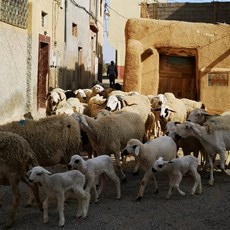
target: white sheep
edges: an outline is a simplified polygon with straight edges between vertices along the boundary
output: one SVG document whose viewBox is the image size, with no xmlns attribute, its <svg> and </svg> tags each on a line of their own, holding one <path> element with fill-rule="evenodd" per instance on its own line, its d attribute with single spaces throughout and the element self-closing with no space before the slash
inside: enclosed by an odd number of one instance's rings
<svg viewBox="0 0 230 230">
<path fill-rule="evenodd" d="M 53 88 L 51 92 L 47 93 L 46 98 L 47 101 L 46 106 L 46 116 L 50 116 L 55 114 L 55 111 L 63 106 L 66 102 L 66 98 L 65 91 L 63 89 L 59 88 Z"/>
<path fill-rule="evenodd" d="M 143 196 L 145 188 L 148 182 L 150 177 L 153 177 L 153 179 L 155 183 L 155 193 L 158 192 L 158 187 L 157 182 L 155 176 L 152 172 L 152 166 L 155 161 L 156 160 L 161 156 L 168 160 L 173 160 L 171 159 L 176 158 L 177 151 L 177 147 L 173 139 L 167 136 L 162 136 L 157 138 L 156 138 L 143 144 L 142 142 L 136 139 L 130 139 L 127 143 L 126 147 L 123 150 L 122 155 L 128 155 L 130 154 L 135 157 L 135 158 L 145 172 L 144 176 L 141 182 L 139 192 L 136 201 L 140 201 Z"/>
<path fill-rule="evenodd" d="M 90 194 L 84 190 L 85 177 L 82 173 L 77 170 L 73 170 L 65 172 L 53 174 L 44 168 L 40 166 L 35 166 L 28 172 L 29 178 L 30 183 L 37 182 L 42 184 L 46 192 L 46 197 L 43 203 L 43 219 L 44 223 L 48 223 L 48 209 L 49 201 L 52 197 L 57 199 L 57 207 L 59 214 L 59 226 L 64 226 L 65 222 L 64 211 L 65 193 L 68 191 L 73 190 L 79 202 L 79 205 L 76 217 L 80 217 L 84 218 L 87 216 L 90 198 Z"/>
<path fill-rule="evenodd" d="M 38 165 L 35 155 L 28 142 L 22 137 L 15 133 L 7 132 L 0 132 L 0 185 L 7 185 L 11 186 L 12 194 L 12 206 L 10 210 L 10 213 L 4 227 L 8 228 L 12 227 L 15 221 L 16 212 L 19 205 L 20 199 L 19 183 L 22 181 L 32 190 L 35 198 L 40 210 L 42 210 L 42 204 L 39 197 L 38 188 L 37 184 L 33 184 L 29 183 L 28 177 L 26 173 L 30 165 Z M 2 200 L 0 195 L 0 208 L 2 205 Z M 29 202 L 28 205 L 32 205 Z"/>
<path fill-rule="evenodd" d="M 203 163 L 207 161 L 207 154 L 205 151 L 205 150 L 200 142 L 197 138 L 191 136 L 186 138 L 182 138 L 178 139 L 176 133 L 177 135 L 177 127 L 176 125 L 181 123 L 171 121 L 166 124 L 166 135 L 170 137 L 174 140 L 177 145 L 178 151 L 180 147 L 183 151 L 184 155 L 188 155 L 192 153 L 197 159 L 199 155 L 200 152 L 201 158 L 201 164 L 205 164 Z"/>
<path fill-rule="evenodd" d="M 117 165 L 122 180 L 125 180 L 125 175 L 121 167 L 120 158 L 120 151 L 124 148 L 126 144 L 129 139 L 134 138 L 138 139 L 142 141 L 145 135 L 145 127 L 143 121 L 139 115 L 135 113 L 128 112 L 124 112 L 114 113 L 108 116 L 101 117 L 100 119 L 95 119 L 91 117 L 84 115 L 79 115 L 75 114 L 72 116 L 79 121 L 81 129 L 86 132 L 89 138 L 93 148 L 97 155 L 102 155 L 104 154 L 109 155 L 113 154 L 116 160 Z"/>
<path fill-rule="evenodd" d="M 225 169 L 225 152 L 229 150 L 230 150 L 230 129 L 225 129 L 221 128 L 213 130 L 213 131 L 214 132 L 210 133 L 207 126 L 202 126 L 198 124 L 191 122 L 187 121 L 185 122 L 177 125 L 177 135 L 180 137 L 185 138 L 189 136 L 192 136 L 197 138 L 203 146 L 208 155 L 209 163 L 211 168 L 210 172 L 210 176 L 209 185 L 213 185 L 214 181 L 213 174 L 214 170 L 213 161 L 215 158 L 217 153 L 220 155 L 220 166 L 221 170 L 225 172 L 230 177 L 230 173 Z"/>
<path fill-rule="evenodd" d="M 106 175 L 115 183 L 116 187 L 117 195 L 117 199 L 120 199 L 121 195 L 120 185 L 120 181 L 117 175 L 116 174 L 114 167 L 113 159 L 109 156 L 107 155 L 103 155 L 96 157 L 92 159 L 85 160 L 79 155 L 73 155 L 71 158 L 69 165 L 69 169 L 76 169 L 83 173 L 85 175 L 86 179 L 86 186 L 85 190 L 90 193 L 91 189 L 92 188 L 93 188 L 95 197 L 95 203 L 98 203 L 98 199 L 104 187 L 105 182 L 106 178 L 104 176 Z M 100 176 L 100 181 L 101 183 L 98 192 L 97 191 L 95 181 L 97 176 Z"/>
<path fill-rule="evenodd" d="M 168 161 L 163 161 L 163 157 L 159 157 L 154 163 L 152 167 L 152 171 L 155 172 L 162 172 L 166 173 L 169 177 L 169 188 L 168 193 L 166 197 L 168 199 L 170 198 L 172 193 L 172 188 L 173 190 L 174 186 L 181 195 L 185 195 L 185 191 L 184 193 L 179 187 L 183 176 L 187 173 L 189 173 L 194 179 L 194 184 L 191 191 L 191 195 L 194 195 L 197 188 L 198 186 L 198 194 L 201 194 L 202 190 L 201 176 L 200 175 L 197 171 L 198 165 L 198 159 L 191 155 L 186 155 L 188 156 L 185 156 Z"/>
<path fill-rule="evenodd" d="M 198 102 L 193 100 L 187 99 L 179 99 L 175 97 L 172 93 L 164 93 L 165 97 L 167 98 L 167 102 L 163 104 L 162 104 L 156 109 L 153 110 L 158 111 L 159 111 L 160 122 L 162 131 L 164 132 L 166 127 L 167 122 L 172 121 L 179 122 L 183 123 L 187 119 L 189 114 L 193 109 L 198 108 L 202 108 L 203 106 L 202 102 Z"/>
</svg>

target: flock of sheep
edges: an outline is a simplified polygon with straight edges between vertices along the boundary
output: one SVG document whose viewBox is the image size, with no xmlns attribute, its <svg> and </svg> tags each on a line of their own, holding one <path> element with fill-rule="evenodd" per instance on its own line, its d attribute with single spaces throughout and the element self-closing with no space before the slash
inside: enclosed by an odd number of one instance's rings
<svg viewBox="0 0 230 230">
<path fill-rule="evenodd" d="M 39 209 L 43 211 L 43 222 L 48 223 L 48 207 L 51 198 L 56 197 L 59 216 L 59 226 L 64 226 L 65 222 L 64 211 L 64 204 L 70 193 L 79 201 L 76 217 L 86 218 L 90 204 L 91 196 L 93 194 L 94 202 L 98 204 L 100 195 L 106 183 L 106 178 L 110 178 L 114 183 L 116 190 L 116 199 L 121 199 L 121 188 L 120 183 L 126 181 L 126 176 L 123 169 L 127 156 L 132 156 L 135 160 L 134 175 L 140 169 L 145 171 L 144 176 L 140 183 L 140 187 L 136 200 L 140 201 L 143 197 L 145 188 L 151 177 L 155 185 L 154 193 L 159 192 L 155 172 L 165 172 L 169 177 L 169 189 L 166 198 L 170 199 L 174 186 L 181 195 L 186 195 L 179 187 L 183 176 L 187 172 L 195 179 L 191 191 L 191 195 L 202 193 L 201 177 L 198 171 L 198 157 L 201 156 L 204 171 L 209 163 L 210 177 L 209 184 L 214 185 L 214 171 L 216 155 L 220 154 L 220 169 L 230 176 L 230 174 L 226 168 L 230 160 L 229 156 L 226 161 L 226 151 L 230 150 L 230 115 L 226 114 L 220 115 L 209 115 L 202 102 L 185 99 L 178 99 L 171 93 L 155 95 L 141 95 L 136 92 L 125 92 L 104 87 L 98 83 L 90 89 L 79 89 L 74 91 L 57 88 L 47 94 L 46 117 L 37 120 L 29 119 L 11 122 L 0 126 L 0 185 L 10 185 L 12 189 L 13 203 L 5 226 L 8 228 L 13 226 L 20 200 L 19 184 L 21 181 L 28 185 L 29 191 L 29 197 L 27 205 L 32 205 L 35 200 Z M 66 171 L 52 174 L 45 168 L 59 164 L 66 166 Z M 39 194 L 38 184 L 42 184 L 46 192 L 45 201 L 41 201 Z M 184 156 L 178 156 L 178 149 L 183 149 Z M 0 197 L 0 208 L 2 204 L 2 197 Z M 111 156 L 115 158 L 115 165 Z"/>
</svg>

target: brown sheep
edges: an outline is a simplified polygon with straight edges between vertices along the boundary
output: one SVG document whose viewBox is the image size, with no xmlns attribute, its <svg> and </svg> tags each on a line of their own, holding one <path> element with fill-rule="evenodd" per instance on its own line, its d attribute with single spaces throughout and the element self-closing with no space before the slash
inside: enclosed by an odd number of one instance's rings
<svg viewBox="0 0 230 230">
<path fill-rule="evenodd" d="M 28 177 L 26 172 L 28 171 L 29 165 L 37 165 L 35 154 L 26 140 L 22 137 L 17 134 L 9 132 L 0 132 L 0 166 L 1 164 L 0 171 L 0 185 L 6 185 L 11 186 L 12 193 L 13 199 L 12 206 L 8 218 L 6 222 L 5 227 L 9 228 L 13 225 L 15 221 L 16 211 L 19 205 L 20 199 L 19 183 L 22 181 L 29 186 L 30 189 L 32 190 L 37 202 L 38 206 L 42 211 L 42 204 L 39 197 L 38 188 L 36 184 L 29 183 Z M 0 196 L 0 198 L 0 208 L 2 205 Z"/>
</svg>

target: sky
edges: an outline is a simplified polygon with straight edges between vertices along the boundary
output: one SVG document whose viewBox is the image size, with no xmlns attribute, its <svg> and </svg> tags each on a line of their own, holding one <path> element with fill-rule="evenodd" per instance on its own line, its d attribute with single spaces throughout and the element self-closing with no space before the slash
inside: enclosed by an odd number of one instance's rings
<svg viewBox="0 0 230 230">
<path fill-rule="evenodd" d="M 106 63 L 108 63 L 112 61 L 112 60 L 115 61 L 115 49 L 109 44 L 107 40 L 107 36 L 105 32 L 104 34 L 103 51 L 103 61 Z M 207 2 L 211 2 L 215 1 L 218 2 L 215 0 L 184 0 L 168 0 L 169 3 L 182 2 L 180 3 L 187 2 L 196 3 Z M 229 2 L 230 0 L 217 0 L 220 2 Z M 105 1 L 109 3 L 109 0 Z"/>
</svg>

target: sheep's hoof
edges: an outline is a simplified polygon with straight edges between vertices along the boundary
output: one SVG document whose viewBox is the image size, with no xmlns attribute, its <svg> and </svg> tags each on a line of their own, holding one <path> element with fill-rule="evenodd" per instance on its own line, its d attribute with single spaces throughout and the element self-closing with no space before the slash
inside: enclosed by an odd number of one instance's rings
<svg viewBox="0 0 230 230">
<path fill-rule="evenodd" d="M 135 176 L 138 176 L 139 174 L 139 172 L 137 171 L 135 172 L 133 172 L 134 177 Z"/>
<path fill-rule="evenodd" d="M 154 194 L 158 194 L 159 192 L 158 187 L 154 192 Z"/>
<path fill-rule="evenodd" d="M 96 199 L 95 204 L 98 204 L 99 202 L 99 200 L 97 200 Z"/>
<path fill-rule="evenodd" d="M 169 198 L 171 197 L 167 195 L 165 198 L 167 200 L 171 199 Z"/>
<path fill-rule="evenodd" d="M 142 198 L 143 197 L 139 196 L 136 198 L 136 202 L 140 202 Z"/>
<path fill-rule="evenodd" d="M 123 179 L 122 180 L 122 184 L 127 184 L 127 179 L 125 178 Z"/>
</svg>

